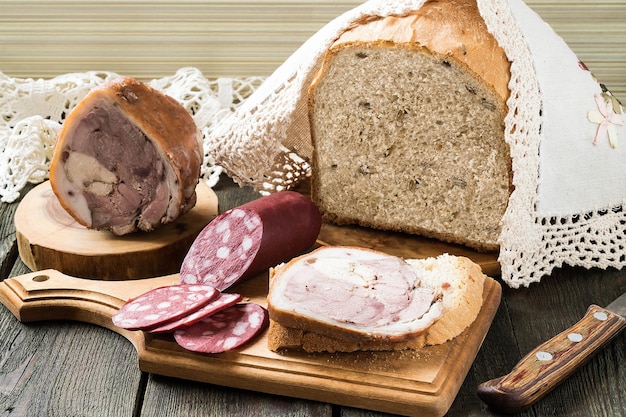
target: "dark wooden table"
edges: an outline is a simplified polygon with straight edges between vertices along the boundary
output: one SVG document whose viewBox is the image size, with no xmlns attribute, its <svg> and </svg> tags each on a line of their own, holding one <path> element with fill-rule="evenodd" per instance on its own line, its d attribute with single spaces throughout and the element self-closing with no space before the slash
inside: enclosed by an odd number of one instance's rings
<svg viewBox="0 0 626 417">
<path fill-rule="evenodd" d="M 196 416 L 289 416 L 367 417 L 384 416 L 381 413 L 170 378 L 144 373 L 138 369 L 135 348 L 123 337 L 109 330 L 90 324 L 59 321 L 20 323 L 4 306 L 0 306 L 0 416 L 25 416 L 34 417 L 57 416 L 147 416 L 189 417 Z M 626 272 L 564 268 L 528 288 L 511 289 L 503 285 L 503 298 L 491 328 L 447 416 L 497 416 L 475 395 L 478 384 L 506 373 L 532 348 L 578 321 L 590 304 L 606 305 L 626 290 Z M 521 416 L 581 416 L 626 417 L 626 337 L 623 333 L 576 373 Z M 0 280 L 29 272 L 18 256 L 13 219 L 18 203 L 0 205 Z M 251 190 L 239 188 L 226 178 L 216 188 L 221 211 L 257 197 Z"/>
</svg>

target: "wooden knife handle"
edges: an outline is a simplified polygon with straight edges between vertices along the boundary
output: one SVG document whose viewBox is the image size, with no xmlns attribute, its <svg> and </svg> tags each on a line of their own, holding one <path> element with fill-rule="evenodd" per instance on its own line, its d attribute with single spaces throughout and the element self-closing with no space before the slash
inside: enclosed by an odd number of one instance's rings
<svg viewBox="0 0 626 417">
<path fill-rule="evenodd" d="M 522 358 L 509 374 L 480 384 L 477 393 L 480 399 L 497 411 L 508 413 L 517 413 L 532 405 L 568 377 L 578 368 L 586 362 L 626 326 L 626 319 L 596 305 L 591 305 L 581 320 L 568 329 L 540 345 Z"/>
</svg>

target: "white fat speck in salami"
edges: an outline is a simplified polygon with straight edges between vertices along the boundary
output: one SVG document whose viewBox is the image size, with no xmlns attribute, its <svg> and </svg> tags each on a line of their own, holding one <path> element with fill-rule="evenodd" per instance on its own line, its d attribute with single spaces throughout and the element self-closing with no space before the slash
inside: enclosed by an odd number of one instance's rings
<svg viewBox="0 0 626 417">
<path fill-rule="evenodd" d="M 156 288 L 140 295 L 124 304 L 112 318 L 114 324 L 119 327 L 130 330 L 146 330 L 180 318 L 188 315 L 203 307 L 219 296 L 220 292 L 210 285 L 186 284 L 179 284 Z"/>
<path fill-rule="evenodd" d="M 231 293 L 221 293 L 218 297 L 204 306 L 194 312 L 179 319 L 168 322 L 156 328 L 150 329 L 150 333 L 163 333 L 172 332 L 189 326 L 205 318 L 214 314 L 239 302 L 243 298 L 241 294 Z"/>
<path fill-rule="evenodd" d="M 219 248 L 216 253 L 217 258 L 224 259 L 228 258 L 230 254 L 230 248 L 223 246 Z"/>
<path fill-rule="evenodd" d="M 244 210 L 237 208 L 236 208 L 231 211 L 231 216 L 235 218 L 242 218 L 246 217 L 246 213 Z"/>
<path fill-rule="evenodd" d="M 218 216 L 204 228 L 194 241 L 181 265 L 181 283 L 201 283 L 213 286 L 222 292 L 239 281 L 256 275 L 280 263 L 291 259 L 312 247 L 318 236 L 322 221 L 319 211 L 309 198 L 293 191 L 281 191 L 255 200 L 226 212 Z"/>
<path fill-rule="evenodd" d="M 225 220 L 216 225 L 216 231 L 219 233 L 223 233 L 230 230 L 230 225 L 229 221 Z"/>
<path fill-rule="evenodd" d="M 223 243 L 227 243 L 229 241 L 231 233 L 230 229 L 225 229 L 223 233 L 221 239 Z"/>
<path fill-rule="evenodd" d="M 246 235 L 245 237 L 244 235 L 241 245 L 243 251 L 249 251 L 251 248 L 253 244 L 253 240 L 250 236 Z"/>
<path fill-rule="evenodd" d="M 237 348 L 256 337 L 268 325 L 268 318 L 267 311 L 259 305 L 254 303 L 246 303 L 244 304 L 237 304 L 212 315 L 187 328 L 175 332 L 174 337 L 178 344 L 185 349 L 205 353 L 220 353 Z"/>
<path fill-rule="evenodd" d="M 247 229 L 247 230 L 252 231 L 256 230 L 257 228 L 261 226 L 261 222 L 258 216 L 246 216 L 242 218 L 243 222 L 243 223 Z"/>
</svg>

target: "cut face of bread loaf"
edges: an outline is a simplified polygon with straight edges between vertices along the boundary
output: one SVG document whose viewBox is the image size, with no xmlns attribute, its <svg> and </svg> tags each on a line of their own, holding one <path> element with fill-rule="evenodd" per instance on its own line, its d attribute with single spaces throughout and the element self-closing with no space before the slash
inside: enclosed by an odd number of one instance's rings
<svg viewBox="0 0 626 417">
<path fill-rule="evenodd" d="M 470 0 L 440 2 L 429 1 L 415 13 L 404 17 L 392 17 L 366 22 L 347 32 L 331 46 L 320 71 L 309 91 L 309 112 L 314 150 L 312 165 L 312 196 L 327 221 L 339 224 L 358 224 L 379 229 L 403 231 L 466 245 L 481 250 L 497 250 L 501 218 L 506 208 L 511 190 L 511 171 L 508 147 L 504 140 L 504 120 L 508 95 L 509 63 L 480 17 L 475 3 Z"/>
<path fill-rule="evenodd" d="M 139 81 L 129 78 L 123 78 L 92 90 L 68 116 L 56 142 L 50 170 L 51 186 L 60 203 L 77 222 L 91 229 L 108 230 L 117 235 L 124 235 L 138 230 L 149 231 L 174 220 L 192 208 L 196 202 L 195 189 L 199 179 L 203 155 L 201 135 L 192 118 L 185 108 L 172 98 Z"/>
<path fill-rule="evenodd" d="M 465 258 L 446 255 L 424 260 L 406 260 L 368 249 L 351 247 L 323 247 L 272 270 L 268 298 L 268 308 L 271 321 L 267 346 L 272 350 L 299 349 L 311 352 L 323 351 L 390 350 L 418 349 L 425 344 L 441 344 L 459 335 L 475 320 L 482 306 L 485 277 L 478 265 Z"/>
</svg>

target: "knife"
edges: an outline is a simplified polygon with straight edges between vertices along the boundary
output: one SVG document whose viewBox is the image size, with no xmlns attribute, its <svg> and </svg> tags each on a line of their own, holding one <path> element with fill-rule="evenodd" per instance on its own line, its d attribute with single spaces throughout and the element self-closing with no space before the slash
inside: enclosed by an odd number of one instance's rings
<svg viewBox="0 0 626 417">
<path fill-rule="evenodd" d="M 519 361 L 510 373 L 479 385 L 477 391 L 478 397 L 496 411 L 511 413 L 521 412 L 540 399 L 573 373 L 626 327 L 626 292 L 604 308 L 592 304 L 582 319 L 566 330 L 535 348 Z"/>
</svg>

